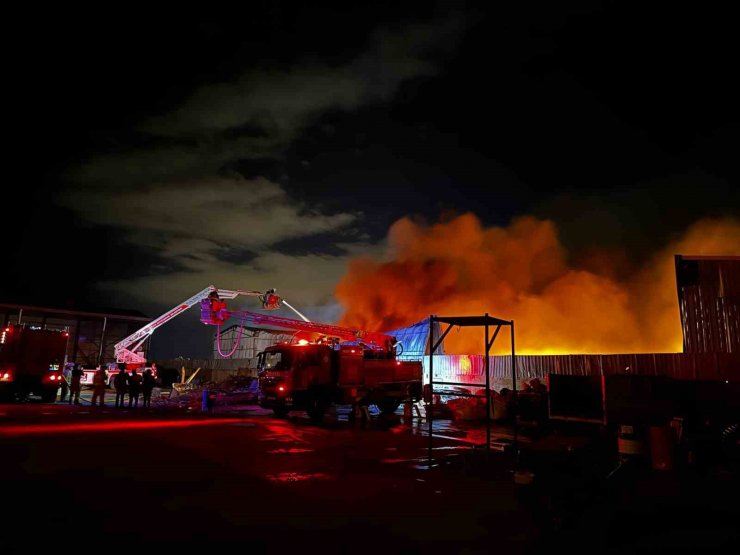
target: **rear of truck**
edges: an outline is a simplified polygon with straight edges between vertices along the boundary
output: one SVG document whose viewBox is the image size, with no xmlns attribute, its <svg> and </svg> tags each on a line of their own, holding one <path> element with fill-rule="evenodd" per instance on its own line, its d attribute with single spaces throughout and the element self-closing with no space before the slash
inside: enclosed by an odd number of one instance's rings
<svg viewBox="0 0 740 555">
<path fill-rule="evenodd" d="M 63 331 L 31 329 L 16 325 L 8 325 L 0 331 L 0 398 L 5 401 L 14 401 L 24 399 L 31 395 L 39 396 L 45 402 L 54 402 L 63 379 L 62 371 L 66 353 L 68 333 Z"/>
</svg>

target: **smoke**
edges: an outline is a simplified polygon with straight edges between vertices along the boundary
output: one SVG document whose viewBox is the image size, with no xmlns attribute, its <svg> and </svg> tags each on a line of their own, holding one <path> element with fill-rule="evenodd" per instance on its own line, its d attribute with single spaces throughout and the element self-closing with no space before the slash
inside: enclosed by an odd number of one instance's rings
<svg viewBox="0 0 740 555">
<path fill-rule="evenodd" d="M 340 324 L 375 331 L 386 331 L 406 326 L 435 314 L 441 316 L 488 315 L 515 322 L 516 351 L 520 354 L 662 352 L 681 352 L 682 343 L 675 277 L 674 255 L 740 255 L 740 222 L 732 219 L 700 220 L 688 228 L 684 235 L 656 252 L 642 268 L 625 267 L 626 254 L 594 248 L 574 261 L 559 240 L 555 222 L 524 216 L 514 220 L 506 227 L 484 227 L 475 215 L 468 213 L 430 226 L 404 217 L 391 225 L 385 259 L 357 258 L 350 262 L 348 271 L 336 288 L 336 296 L 345 308 Z M 480 353 L 484 351 L 482 328 L 464 328 L 452 331 L 444 341 L 447 353 Z M 509 353 L 508 327 L 503 329 L 493 352 L 503 343 Z"/>
</svg>

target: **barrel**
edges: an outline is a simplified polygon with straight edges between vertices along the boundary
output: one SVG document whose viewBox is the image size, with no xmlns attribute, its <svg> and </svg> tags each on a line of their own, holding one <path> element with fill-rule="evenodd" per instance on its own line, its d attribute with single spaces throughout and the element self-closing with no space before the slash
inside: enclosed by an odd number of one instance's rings
<svg viewBox="0 0 740 555">
<path fill-rule="evenodd" d="M 648 435 L 649 439 L 651 465 L 653 469 L 660 470 L 669 470 L 673 469 L 676 443 L 674 431 L 670 425 L 657 425 L 650 426 Z"/>
<path fill-rule="evenodd" d="M 640 427 L 629 424 L 623 424 L 619 426 L 617 441 L 618 451 L 621 460 L 640 459 L 646 458 L 647 453 L 647 448 L 643 431 Z"/>
</svg>

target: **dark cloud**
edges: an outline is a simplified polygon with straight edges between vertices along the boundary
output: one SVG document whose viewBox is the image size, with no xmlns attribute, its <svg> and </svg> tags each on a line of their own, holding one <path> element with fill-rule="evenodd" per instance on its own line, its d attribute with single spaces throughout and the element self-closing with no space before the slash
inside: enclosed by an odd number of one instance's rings
<svg viewBox="0 0 740 555">
<path fill-rule="evenodd" d="M 135 131 L 118 135 L 114 144 L 70 168 L 68 186 L 57 195 L 58 202 L 89 224 L 117 229 L 132 248 L 153 252 L 160 262 L 142 269 L 141 277 L 121 284 L 106 279 L 104 288 L 151 301 L 155 296 L 164 302 L 159 284 L 165 279 L 172 284 L 165 297 L 176 302 L 181 280 L 191 286 L 198 279 L 208 281 L 207 275 L 232 277 L 238 273 L 241 281 L 255 275 L 254 268 L 238 263 L 242 260 L 257 261 L 302 243 L 302 253 L 316 252 L 317 277 L 309 282 L 307 298 L 329 293 L 339 274 L 328 274 L 327 268 L 340 273 L 347 254 L 342 248 L 322 245 L 334 232 L 357 241 L 363 208 L 361 203 L 346 208 L 308 196 L 294 195 L 278 181 L 290 181 L 290 176 L 279 168 L 291 144 L 326 112 L 350 113 L 362 107 L 390 101 L 406 80 L 439 74 L 439 57 L 452 51 L 462 31 L 462 20 L 454 18 L 376 28 L 367 38 L 363 49 L 341 63 L 330 63 L 315 56 L 306 56 L 272 68 L 262 67 L 249 68 L 227 79 L 198 86 L 175 108 L 135 124 Z M 252 179 L 231 176 L 236 169 Z M 241 259 L 233 255 L 234 251 L 248 253 Z M 295 260 L 305 263 L 308 258 L 296 255 Z M 335 257 L 321 258 L 330 251 Z M 263 177 L 272 172 L 272 181 Z M 297 266 L 283 261 L 281 266 Z"/>
<path fill-rule="evenodd" d="M 138 242 L 142 232 L 157 236 L 163 245 L 169 245 L 168 238 L 190 238 L 205 242 L 249 248 L 261 248 L 287 239 L 314 235 L 341 228 L 355 222 L 359 214 L 348 212 L 324 215 L 291 200 L 281 186 L 263 179 L 252 180 L 213 178 L 181 183 L 153 184 L 147 188 L 113 191 L 85 190 L 68 192 L 63 198 L 64 204 L 77 211 L 87 220 L 99 225 L 117 227 L 136 232 Z"/>
</svg>

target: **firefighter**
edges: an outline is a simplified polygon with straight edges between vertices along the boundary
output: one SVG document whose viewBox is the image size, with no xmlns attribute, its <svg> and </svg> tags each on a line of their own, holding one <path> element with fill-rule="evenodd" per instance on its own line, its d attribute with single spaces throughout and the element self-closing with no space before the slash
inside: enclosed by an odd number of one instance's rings
<svg viewBox="0 0 740 555">
<path fill-rule="evenodd" d="M 71 372 L 69 404 L 80 405 L 81 382 L 84 372 L 81 364 L 77 364 L 72 370 Z"/>
<path fill-rule="evenodd" d="M 64 402 L 67 398 L 68 393 L 70 384 L 69 383 L 70 377 L 70 373 L 73 365 L 67 364 L 63 367 L 59 402 Z"/>
<path fill-rule="evenodd" d="M 104 367 L 100 366 L 96 371 L 93 378 L 93 391 L 91 401 L 91 406 L 96 406 L 99 398 L 100 400 L 99 406 L 103 408 L 104 404 L 105 393 L 107 382 L 107 373 Z"/>
<path fill-rule="evenodd" d="M 281 299 L 276 293 L 276 291 L 274 288 L 266 291 L 265 294 L 260 297 L 264 309 L 275 309 L 279 308 Z"/>
<path fill-rule="evenodd" d="M 156 384 L 156 382 L 153 374 L 151 368 L 146 368 L 142 375 L 142 381 L 141 385 L 142 393 L 143 407 L 148 409 L 151 405 L 151 400 L 152 392 Z"/>
<path fill-rule="evenodd" d="M 139 399 L 141 390 L 142 378 L 141 374 L 138 373 L 136 368 L 134 367 L 131 372 L 129 376 L 129 380 L 128 395 L 129 393 L 128 406 L 129 408 L 134 407 L 138 407 Z"/>
<path fill-rule="evenodd" d="M 128 374 L 126 371 L 126 367 L 124 363 L 119 363 L 119 371 L 114 380 L 114 385 L 116 393 L 115 404 L 115 408 L 124 408 L 124 402 L 125 396 L 128 390 Z"/>
<path fill-rule="evenodd" d="M 221 301 L 217 291 L 213 291 L 208 295 L 208 300 L 210 307 L 210 313 L 211 321 L 217 324 L 223 324 L 228 317 L 226 309 L 226 302 Z"/>
</svg>

